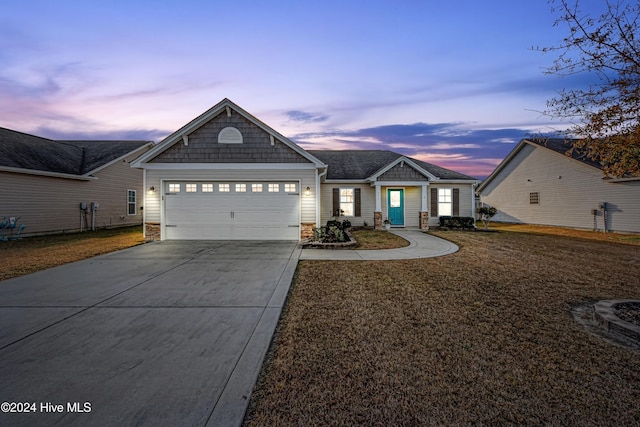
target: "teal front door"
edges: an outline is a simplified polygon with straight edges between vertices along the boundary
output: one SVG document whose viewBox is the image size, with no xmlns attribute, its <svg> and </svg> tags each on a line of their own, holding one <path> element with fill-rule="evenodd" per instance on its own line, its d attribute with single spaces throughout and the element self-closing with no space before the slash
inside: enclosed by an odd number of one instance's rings
<svg viewBox="0 0 640 427">
<path fill-rule="evenodd" d="M 388 216 L 391 222 L 391 226 L 404 226 L 404 189 L 387 189 L 388 212 Z"/>
</svg>

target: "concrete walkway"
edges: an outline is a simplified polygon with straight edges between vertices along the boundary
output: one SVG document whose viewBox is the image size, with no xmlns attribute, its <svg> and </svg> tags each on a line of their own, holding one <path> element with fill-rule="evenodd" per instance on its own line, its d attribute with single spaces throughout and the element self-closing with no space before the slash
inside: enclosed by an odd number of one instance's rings
<svg viewBox="0 0 640 427">
<path fill-rule="evenodd" d="M 426 258 L 442 256 L 454 253 L 459 250 L 458 246 L 448 241 L 423 232 L 417 229 L 390 229 L 391 232 L 409 241 L 410 245 L 402 248 L 381 250 L 352 250 L 302 249 L 300 260 L 397 260 Z"/>
</svg>

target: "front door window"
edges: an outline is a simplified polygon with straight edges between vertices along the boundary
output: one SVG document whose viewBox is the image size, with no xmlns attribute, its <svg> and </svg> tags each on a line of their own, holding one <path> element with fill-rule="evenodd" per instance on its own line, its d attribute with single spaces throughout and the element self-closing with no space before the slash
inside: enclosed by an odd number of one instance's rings
<svg viewBox="0 0 640 427">
<path fill-rule="evenodd" d="M 388 198 L 388 216 L 392 226 L 404 226 L 404 189 L 389 189 L 387 194 Z"/>
</svg>

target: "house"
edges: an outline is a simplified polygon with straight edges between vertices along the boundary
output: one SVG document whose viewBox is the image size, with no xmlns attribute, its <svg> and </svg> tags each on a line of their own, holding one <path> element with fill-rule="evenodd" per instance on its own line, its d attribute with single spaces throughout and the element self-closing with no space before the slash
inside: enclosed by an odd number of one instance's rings
<svg viewBox="0 0 640 427">
<path fill-rule="evenodd" d="M 0 221 L 8 222 L 10 218 L 15 218 L 17 224 L 25 224 L 23 236 L 31 235 L 78 231 L 90 229 L 142 224 L 142 171 L 130 168 L 129 163 L 154 145 L 149 141 L 56 141 L 0 127 Z M 5 228 L 2 232 L 6 237 L 10 232 Z"/>
<path fill-rule="evenodd" d="M 494 207 L 499 211 L 493 220 L 502 222 L 525 223 L 622 232 L 640 232 L 640 177 L 606 178 L 598 163 L 580 154 L 566 155 L 572 142 L 561 139 L 523 139 L 477 189 L 483 203 Z"/>
<path fill-rule="evenodd" d="M 393 227 L 415 227 L 425 229 L 438 223 L 438 215 L 474 216 L 474 185 L 478 182 L 471 177 L 388 151 L 306 151 L 229 100 L 225 99 L 170 135 L 131 164 L 144 171 L 145 205 L 144 214 L 145 234 L 148 239 L 263 239 L 296 240 L 310 236 L 313 228 L 338 215 L 350 220 L 353 225 L 369 224 L 381 228 L 385 219 L 390 219 Z"/>
</svg>

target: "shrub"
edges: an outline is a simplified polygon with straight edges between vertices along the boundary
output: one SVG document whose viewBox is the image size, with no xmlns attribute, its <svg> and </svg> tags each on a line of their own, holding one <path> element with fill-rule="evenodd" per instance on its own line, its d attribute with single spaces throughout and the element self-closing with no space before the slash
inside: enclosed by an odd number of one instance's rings
<svg viewBox="0 0 640 427">
<path fill-rule="evenodd" d="M 475 228 L 475 219 L 472 217 L 447 216 L 446 216 L 442 216 L 438 218 L 440 227 L 452 228 L 471 229 Z"/>
<path fill-rule="evenodd" d="M 486 229 L 488 229 L 488 225 L 491 218 L 497 214 L 497 210 L 495 207 L 487 206 L 483 206 L 478 209 L 478 214 L 482 215 L 481 216 L 481 221 L 483 222 L 485 230 Z"/>
<path fill-rule="evenodd" d="M 315 228 L 313 230 L 313 241 L 325 243 L 340 243 L 349 241 L 349 238 L 344 229 L 351 227 L 350 222 L 346 220 L 342 222 L 335 220 L 328 221 L 326 226 Z"/>
</svg>

